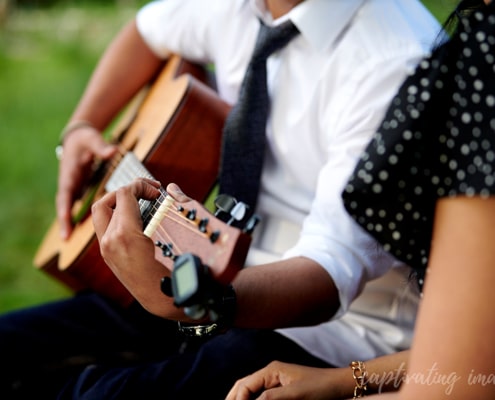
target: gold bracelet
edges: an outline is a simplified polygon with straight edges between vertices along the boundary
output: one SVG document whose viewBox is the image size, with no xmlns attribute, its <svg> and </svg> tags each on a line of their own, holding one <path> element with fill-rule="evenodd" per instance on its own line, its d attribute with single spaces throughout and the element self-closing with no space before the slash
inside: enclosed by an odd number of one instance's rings
<svg viewBox="0 0 495 400">
<path fill-rule="evenodd" d="M 352 374 L 356 384 L 353 394 L 353 400 L 364 397 L 366 393 L 367 389 L 367 384 L 366 380 L 367 376 L 367 372 L 363 361 L 353 361 L 349 364 L 352 370 Z"/>
<path fill-rule="evenodd" d="M 66 136 L 70 133 L 77 129 L 86 127 L 93 128 L 93 125 L 89 122 L 84 120 L 80 120 L 72 123 L 69 123 L 62 131 L 59 138 L 59 144 L 56 146 L 55 151 L 56 156 L 58 160 L 61 160 L 63 153 L 63 141 Z"/>
</svg>

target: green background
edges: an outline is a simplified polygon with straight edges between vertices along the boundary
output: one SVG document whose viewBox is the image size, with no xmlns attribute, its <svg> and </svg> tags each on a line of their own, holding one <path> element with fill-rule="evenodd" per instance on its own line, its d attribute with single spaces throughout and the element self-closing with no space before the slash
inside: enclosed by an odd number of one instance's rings
<svg viewBox="0 0 495 400">
<path fill-rule="evenodd" d="M 54 195 L 56 188 L 57 162 L 53 153 L 59 133 L 70 115 L 100 54 L 111 39 L 125 22 L 132 18 L 138 8 L 145 1 L 117 1 L 113 2 L 83 1 L 17 1 L 6 8 L 7 0 L 0 0 L 0 219 L 0 312 L 64 297 L 70 295 L 70 291 L 46 274 L 34 268 L 32 260 L 36 250 L 48 227 L 54 218 Z M 424 4 L 442 21 L 457 2 L 451 0 L 425 0 Z"/>
</svg>

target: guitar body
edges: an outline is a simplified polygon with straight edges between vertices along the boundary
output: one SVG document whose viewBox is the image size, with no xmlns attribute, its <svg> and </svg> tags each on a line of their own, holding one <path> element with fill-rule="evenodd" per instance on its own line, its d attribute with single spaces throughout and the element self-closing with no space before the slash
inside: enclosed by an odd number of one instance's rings
<svg viewBox="0 0 495 400">
<path fill-rule="evenodd" d="M 177 182 L 184 191 L 193 198 L 204 201 L 216 183 L 218 172 L 223 124 L 230 107 L 210 88 L 194 77 L 191 72 L 204 81 L 203 71 L 177 57 L 172 57 L 145 95 L 140 94 L 138 98 L 123 117 L 112 136 L 124 151 L 132 152 L 151 174 L 165 186 L 170 182 Z M 133 299 L 130 294 L 117 279 L 106 265 L 100 253 L 90 214 L 88 212 L 75 227 L 73 233 L 67 241 L 60 241 L 56 220 L 52 225 L 43 240 L 34 258 L 34 265 L 43 270 L 76 291 L 90 288 L 123 305 L 129 304 Z M 90 203 L 95 202 L 106 193 L 104 186 L 114 171 L 110 167 L 93 190 L 95 194 Z M 119 160 L 112 161 L 118 164 Z"/>
</svg>

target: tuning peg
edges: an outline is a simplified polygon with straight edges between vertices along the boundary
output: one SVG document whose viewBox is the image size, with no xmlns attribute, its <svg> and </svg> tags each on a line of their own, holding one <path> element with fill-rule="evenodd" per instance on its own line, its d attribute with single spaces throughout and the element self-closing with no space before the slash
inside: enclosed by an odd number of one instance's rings
<svg viewBox="0 0 495 400">
<path fill-rule="evenodd" d="M 248 234 L 252 234 L 256 226 L 257 226 L 261 219 L 258 215 L 255 214 L 251 216 L 247 222 L 243 230 L 243 232 Z"/>
<path fill-rule="evenodd" d="M 237 201 L 235 198 L 229 195 L 224 194 L 220 194 L 215 198 L 214 203 L 216 210 L 214 216 L 218 216 L 219 213 L 224 212 L 228 214 L 229 214 L 235 205 L 236 205 Z"/>
<path fill-rule="evenodd" d="M 207 227 L 208 225 L 209 219 L 205 217 L 200 220 L 198 224 L 198 228 L 200 231 L 201 232 L 205 233 L 207 231 Z"/>
<path fill-rule="evenodd" d="M 165 244 L 167 243 L 163 243 L 160 241 L 158 241 L 154 244 L 162 250 L 162 253 L 164 257 L 169 257 L 173 260 L 174 260 L 178 257 L 177 256 L 173 254 L 172 247 L 173 249 L 173 244 L 171 243 Z"/>
<path fill-rule="evenodd" d="M 193 209 L 189 210 L 186 216 L 188 219 L 194 221 L 196 219 L 197 211 L 196 209 Z"/>
<path fill-rule="evenodd" d="M 230 219 L 227 223 L 229 226 L 234 220 L 236 221 L 240 221 L 245 217 L 247 210 L 249 207 L 246 203 L 240 202 L 238 202 L 232 209 L 230 213 L 231 218 Z"/>
<path fill-rule="evenodd" d="M 220 236 L 220 231 L 218 230 L 214 230 L 210 235 L 210 241 L 211 243 L 215 243 L 218 239 Z"/>
</svg>

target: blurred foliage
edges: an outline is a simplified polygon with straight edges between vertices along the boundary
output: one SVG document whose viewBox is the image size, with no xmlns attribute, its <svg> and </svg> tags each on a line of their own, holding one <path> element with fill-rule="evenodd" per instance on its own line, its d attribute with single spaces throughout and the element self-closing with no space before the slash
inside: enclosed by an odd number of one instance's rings
<svg viewBox="0 0 495 400">
<path fill-rule="evenodd" d="M 109 5 L 99 6 L 59 6 L 49 9 L 40 9 L 19 7 L 11 8 L 0 29 L 0 119 L 0 226 L 0 312 L 65 296 L 69 294 L 66 288 L 47 275 L 34 269 L 32 260 L 38 246 L 48 227 L 55 217 L 54 202 L 58 163 L 54 156 L 54 147 L 58 141 L 59 133 L 69 117 L 101 53 L 123 24 L 133 17 L 138 7 Z"/>
<path fill-rule="evenodd" d="M 422 2 L 437 18 L 442 24 L 450 13 L 455 7 L 459 2 L 458 0 L 423 0 Z"/>
</svg>

